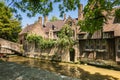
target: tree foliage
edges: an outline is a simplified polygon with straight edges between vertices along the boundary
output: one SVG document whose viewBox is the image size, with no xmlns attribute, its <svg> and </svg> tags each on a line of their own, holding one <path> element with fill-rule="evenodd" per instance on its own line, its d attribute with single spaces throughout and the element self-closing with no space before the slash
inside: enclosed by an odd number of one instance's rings
<svg viewBox="0 0 120 80">
<path fill-rule="evenodd" d="M 64 26 L 63 27 L 60 31 L 58 35 L 58 40 L 55 41 L 50 39 L 45 39 L 40 36 L 34 34 L 30 34 L 26 36 L 26 40 L 30 43 L 34 43 L 40 47 L 38 48 L 45 49 L 50 48 L 56 46 L 64 47 L 65 48 L 69 48 L 67 47 L 71 48 L 74 44 L 74 41 L 72 37 L 73 36 L 73 32 L 71 28 L 69 27 L 71 26 L 66 25 Z"/>
<path fill-rule="evenodd" d="M 120 9 L 116 9 L 115 12 L 115 16 L 119 18 L 120 18 Z"/>
<path fill-rule="evenodd" d="M 102 29 L 103 25 L 107 21 L 108 17 L 109 16 L 111 11 L 112 11 L 114 6 L 119 5 L 120 5 L 120 0 L 88 0 L 88 2 L 84 9 L 84 20 L 80 21 L 79 21 L 78 25 L 80 25 L 81 29 L 81 30 L 86 31 L 92 33 L 93 33 L 98 30 Z M 104 15 L 105 11 L 107 14 L 108 15 Z"/>
<path fill-rule="evenodd" d="M 64 16 L 62 15 L 66 12 L 75 10 L 80 7 L 79 4 L 80 6 L 80 1 L 85 1 L 83 0 L 11 0 L 11 3 L 10 0 L 4 0 L 8 2 L 8 6 L 11 7 L 14 12 L 17 13 L 18 10 L 20 10 L 27 13 L 28 16 L 30 17 L 34 16 L 38 13 L 43 15 L 44 16 L 49 15 L 50 12 L 52 12 L 53 8 L 56 7 L 57 4 L 60 12 L 60 16 Z M 105 11 L 109 12 L 111 11 L 113 7 L 118 6 L 120 5 L 120 0 L 88 0 L 87 4 L 84 9 L 84 20 L 79 22 L 80 27 L 81 25 L 81 30 L 86 31 L 92 33 L 93 33 L 97 30 L 102 29 L 103 24 L 105 23 L 107 18 L 106 18 L 107 16 L 102 13 Z M 19 14 L 16 16 L 19 17 Z"/>
<path fill-rule="evenodd" d="M 24 12 L 26 12 L 29 17 L 34 16 L 38 13 L 41 14 L 43 14 L 43 16 L 48 15 L 51 11 L 52 13 L 53 8 L 56 7 L 56 3 L 58 3 L 58 5 L 61 15 L 59 16 L 63 16 L 64 12 L 67 11 L 75 10 L 79 5 L 80 1 L 78 0 L 11 0 L 11 3 L 10 0 L 5 0 L 8 4 L 9 7 L 13 8 L 13 11 L 16 12 L 18 11 L 18 9 Z"/>
<path fill-rule="evenodd" d="M 34 42 L 37 43 L 41 41 L 42 41 L 43 38 L 40 36 L 38 36 L 34 34 L 30 34 L 28 35 L 27 33 L 26 40 L 30 43 Z"/>
<path fill-rule="evenodd" d="M 1 10 L 0 15 L 0 38 L 2 38 L 12 41 L 17 41 L 18 37 L 18 33 L 21 31 L 20 22 L 17 20 L 13 18 L 13 13 L 12 15 L 11 9 L 6 6 L 5 6 L 4 2 L 0 2 L 0 12 Z"/>
<path fill-rule="evenodd" d="M 36 43 L 34 44 L 38 46 L 38 48 L 45 50 L 43 49 L 47 49 L 53 47 L 55 45 L 55 41 L 54 41 L 50 39 L 45 39 L 40 36 L 34 34 L 30 34 L 26 36 L 26 40 L 30 43 Z"/>
<path fill-rule="evenodd" d="M 72 37 L 73 37 L 73 31 L 70 27 L 69 25 L 64 25 L 62 29 L 60 31 L 58 35 L 59 38 L 58 41 L 57 41 L 59 46 L 64 47 L 72 47 L 74 45 L 74 41 Z"/>
<path fill-rule="evenodd" d="M 59 20 L 56 16 L 54 16 L 49 20 L 52 22 Z"/>
</svg>

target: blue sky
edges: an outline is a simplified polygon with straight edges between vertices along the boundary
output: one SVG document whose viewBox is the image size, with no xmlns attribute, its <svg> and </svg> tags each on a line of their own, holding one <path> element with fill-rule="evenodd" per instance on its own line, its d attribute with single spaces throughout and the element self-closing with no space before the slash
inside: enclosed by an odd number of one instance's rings
<svg viewBox="0 0 120 80">
<path fill-rule="evenodd" d="M 20 12 L 22 16 L 23 19 L 22 19 L 21 23 L 23 28 L 28 24 L 32 24 L 39 19 L 37 18 L 43 15 L 37 14 L 36 16 L 31 18 L 27 17 L 25 13 Z M 59 19 L 64 19 L 60 17 L 59 17 L 60 13 L 58 8 L 57 5 L 54 5 L 53 7 L 53 11 L 48 15 L 48 19 L 51 19 L 52 16 L 55 16 L 59 18 Z M 71 16 L 73 18 L 77 18 L 78 16 L 78 9 L 74 10 L 76 11 L 71 11 L 66 13 L 67 18 L 69 16 Z M 85 7 L 85 5 L 87 2 L 87 0 L 82 0 L 81 2 Z"/>
</svg>

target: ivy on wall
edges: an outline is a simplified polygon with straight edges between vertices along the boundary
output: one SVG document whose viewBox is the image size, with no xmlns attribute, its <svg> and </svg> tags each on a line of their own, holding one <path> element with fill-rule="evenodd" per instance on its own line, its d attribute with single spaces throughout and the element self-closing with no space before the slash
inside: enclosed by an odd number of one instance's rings
<svg viewBox="0 0 120 80">
<path fill-rule="evenodd" d="M 30 34 L 26 36 L 26 40 L 30 43 L 36 43 L 34 44 L 38 46 L 38 48 L 45 49 L 53 47 L 55 45 L 55 41 L 54 41 L 50 39 L 45 39 L 40 36 L 34 34 Z"/>
<path fill-rule="evenodd" d="M 64 25 L 63 27 L 58 34 L 58 40 L 47 39 L 41 38 L 43 37 L 34 34 L 30 34 L 26 36 L 26 40 L 30 43 L 33 43 L 34 41 L 35 45 L 36 45 L 41 49 L 46 49 L 51 48 L 55 46 L 57 46 L 65 48 L 71 48 L 75 43 L 74 39 L 73 38 L 73 31 L 70 27 L 69 25 Z"/>
</svg>

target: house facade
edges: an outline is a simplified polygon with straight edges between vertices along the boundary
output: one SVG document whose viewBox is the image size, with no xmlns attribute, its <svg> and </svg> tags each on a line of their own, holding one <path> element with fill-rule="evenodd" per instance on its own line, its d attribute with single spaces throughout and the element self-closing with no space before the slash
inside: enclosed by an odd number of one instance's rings
<svg viewBox="0 0 120 80">
<path fill-rule="evenodd" d="M 120 62 L 120 51 L 119 53 L 120 49 L 120 23 L 114 15 L 110 16 L 106 24 L 104 25 L 102 30 L 97 31 L 91 36 L 90 37 L 89 33 L 84 32 L 80 32 L 78 35 L 79 39 L 80 50 L 79 48 L 80 52 L 80 56 L 81 58 L 85 58 L 95 60 L 110 60 L 118 62 Z"/>
<path fill-rule="evenodd" d="M 29 25 L 26 26 L 19 34 L 19 42 L 23 44 L 24 44 L 25 40 L 26 33 L 27 34 L 34 34 L 42 36 L 43 38 L 57 40 L 58 38 L 58 33 L 66 23 L 67 24 L 71 27 L 72 31 L 73 29 L 74 37 L 73 35 L 74 40 L 78 41 L 80 43 L 74 46 L 73 45 L 73 49 L 74 53 L 69 52 L 66 57 L 66 55 L 64 55 L 66 52 L 59 48 L 53 47 L 55 48 L 49 49 L 47 50 L 42 53 L 41 52 L 40 50 L 35 50 L 35 49 L 31 51 L 32 46 L 29 44 L 25 45 L 26 53 L 31 52 L 30 54 L 36 55 L 36 53 L 39 57 L 47 55 L 47 60 L 49 57 L 53 57 L 57 56 L 54 54 L 59 53 L 56 58 L 59 59 L 61 54 L 63 54 L 61 57 L 62 57 L 62 61 L 68 61 L 66 62 L 72 61 L 76 62 L 77 61 L 80 59 L 81 60 L 85 58 L 92 60 L 110 60 L 118 62 L 120 62 L 120 24 L 118 19 L 115 18 L 117 17 L 112 16 L 111 15 L 109 20 L 108 18 L 108 22 L 103 26 L 103 29 L 95 32 L 91 35 L 89 33 L 80 31 L 80 27 L 78 26 L 77 25 L 78 21 L 83 19 L 83 11 L 82 4 L 78 10 L 78 18 L 73 19 L 73 18 L 69 16 L 67 19 L 65 14 L 63 20 L 59 20 L 52 22 L 48 21 L 48 17 L 46 15 L 44 18 L 44 22 L 42 22 L 42 18 L 40 17 L 36 23 Z M 41 54 L 39 54 L 40 52 Z"/>
<path fill-rule="evenodd" d="M 33 34 L 41 36 L 44 38 L 48 38 L 47 37 L 44 31 L 43 32 L 43 28 L 42 25 L 43 27 L 42 22 L 42 17 L 39 17 L 37 22 L 33 23 L 35 24 L 30 24 L 29 26 L 29 24 L 20 32 L 18 36 L 19 40 L 19 43 L 24 44 L 26 35 L 29 34 Z"/>
<path fill-rule="evenodd" d="M 78 44 L 74 46 L 73 47 L 73 53 L 70 52 L 70 50 L 67 54 L 65 50 L 59 47 L 55 47 L 50 49 L 44 50 L 46 51 L 41 51 L 40 49 L 36 49 L 34 44 L 31 43 L 30 45 L 28 42 L 26 42 L 25 38 L 27 34 L 35 34 L 41 36 L 46 39 L 50 39 L 57 40 L 58 38 L 58 34 L 59 32 L 65 24 L 69 25 L 73 31 L 73 39 L 75 40 L 79 40 L 77 39 L 77 35 L 79 32 L 79 26 L 77 26 L 77 24 L 78 20 L 82 19 L 83 15 L 82 17 L 82 9 L 81 7 L 78 11 L 79 15 L 78 14 L 78 18 L 73 19 L 73 18 L 69 16 L 68 19 L 65 14 L 63 20 L 59 20 L 52 22 L 48 21 L 48 17 L 46 15 L 44 18 L 44 22 L 42 22 L 42 18 L 40 17 L 36 23 L 29 25 L 26 26 L 19 34 L 19 42 L 24 45 L 24 48 L 26 52 L 24 53 L 31 57 L 35 57 L 37 55 L 39 57 L 44 58 L 42 57 L 49 59 L 47 58 L 51 58 L 52 56 L 52 58 L 56 57 L 56 59 L 62 58 L 61 59 L 61 61 L 64 61 L 68 62 L 72 61 L 77 62 L 79 57 L 79 46 Z M 82 8 L 82 5 L 81 6 Z"/>
</svg>

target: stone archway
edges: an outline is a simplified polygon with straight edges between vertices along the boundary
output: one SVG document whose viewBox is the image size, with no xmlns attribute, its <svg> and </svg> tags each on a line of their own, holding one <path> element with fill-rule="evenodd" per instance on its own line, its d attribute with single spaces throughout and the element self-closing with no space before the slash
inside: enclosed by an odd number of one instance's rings
<svg viewBox="0 0 120 80">
<path fill-rule="evenodd" d="M 74 48 L 70 48 L 69 52 L 70 56 L 70 61 L 73 61 L 74 63 L 75 59 L 75 49 Z"/>
</svg>

